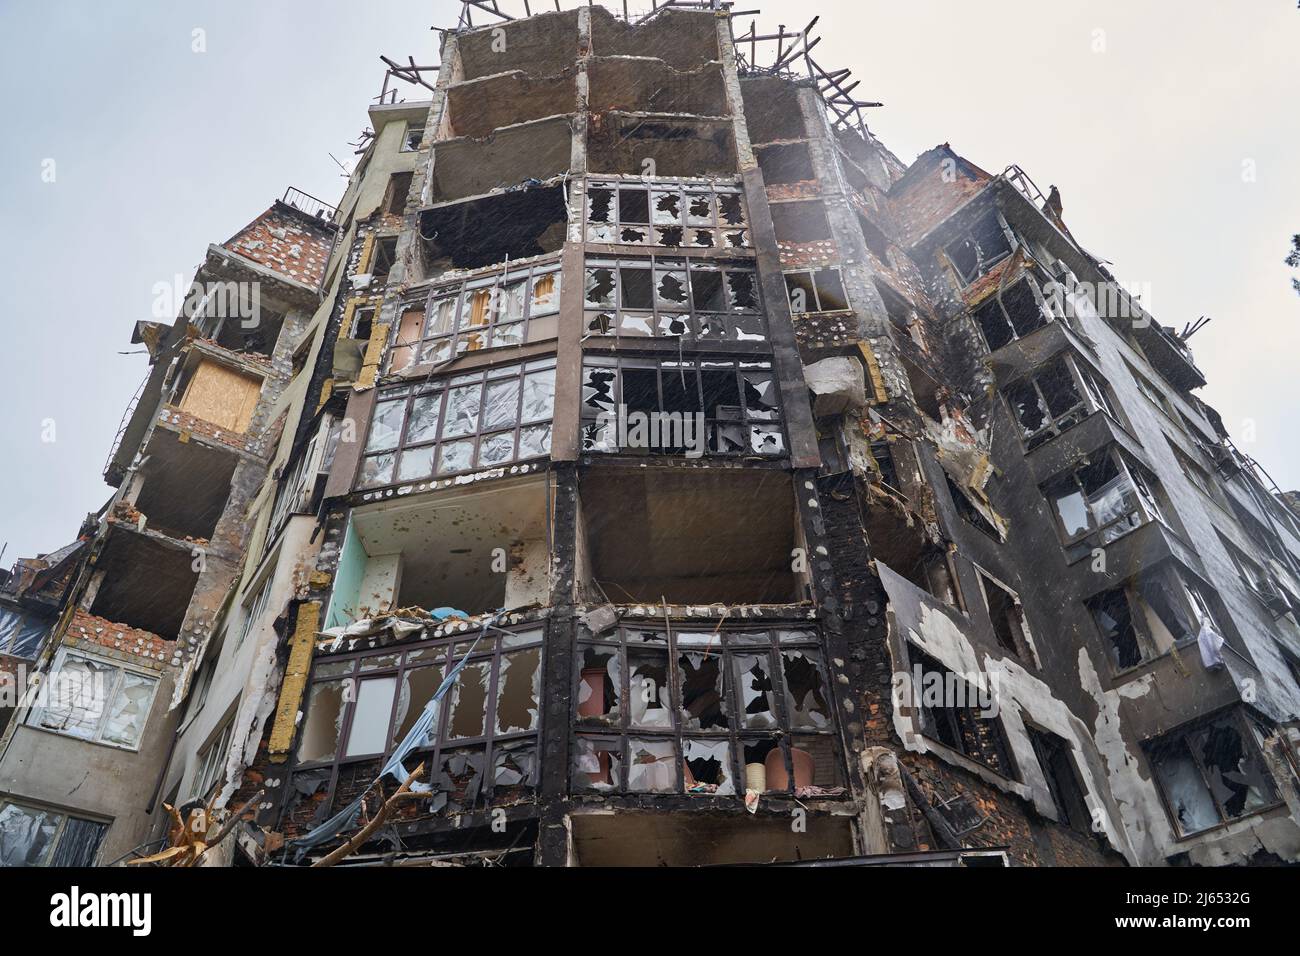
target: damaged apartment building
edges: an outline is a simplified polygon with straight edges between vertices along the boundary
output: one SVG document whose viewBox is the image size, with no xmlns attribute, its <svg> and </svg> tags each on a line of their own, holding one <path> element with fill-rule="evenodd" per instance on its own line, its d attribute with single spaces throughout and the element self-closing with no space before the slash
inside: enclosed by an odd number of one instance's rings
<svg viewBox="0 0 1300 956">
<path fill-rule="evenodd" d="M 1292 505 L 1194 392 L 1206 383 L 1182 334 L 1156 322 L 1072 236 L 1055 189 L 1046 198 L 1020 168 L 989 174 L 944 144 L 905 166 L 867 130 L 848 72 L 819 66 L 812 29 L 763 33 L 714 0 L 642 10 L 466 2 L 434 68 L 393 62 L 339 206 L 291 190 L 228 241 L 209 248 L 194 285 L 205 292 L 173 321 L 136 324 L 151 363 L 104 470 L 114 495 L 67 548 L 18 565 L 0 588 L 0 669 L 28 693 L 0 700 L 0 865 L 722 865 L 1215 865 L 1295 862 L 1300 856 L 1300 524 Z M 230 306 L 241 288 L 258 290 L 256 316 Z"/>
</svg>

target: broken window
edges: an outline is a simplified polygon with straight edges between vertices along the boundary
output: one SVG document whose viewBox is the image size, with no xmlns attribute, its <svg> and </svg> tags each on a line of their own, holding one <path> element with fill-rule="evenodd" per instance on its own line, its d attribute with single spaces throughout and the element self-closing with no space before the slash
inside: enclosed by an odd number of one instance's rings
<svg viewBox="0 0 1300 956">
<path fill-rule="evenodd" d="M 588 357 L 584 363 L 581 411 L 583 450 L 629 454 L 704 454 L 770 456 L 786 453 L 777 397 L 778 387 L 770 363 L 702 360 L 654 362 L 647 360 Z"/>
<path fill-rule="evenodd" d="M 469 280 L 459 285 L 438 288 L 431 295 L 413 329 L 401 328 L 395 330 L 392 352 L 410 348 L 410 364 L 442 364 L 465 353 L 551 339 L 557 336 L 561 272 L 556 262 L 548 262 L 531 267 Z M 390 369 L 400 368 L 397 357 L 390 358 Z"/>
<path fill-rule="evenodd" d="M 1083 369 L 1072 356 L 1061 355 L 1054 359 L 1027 379 L 1005 389 L 1004 394 L 1015 418 L 1019 422 L 1027 452 L 1076 425 L 1097 410 L 1108 410 L 1098 400 L 1100 385 L 1083 377 Z"/>
<path fill-rule="evenodd" d="M 159 682 L 156 677 L 131 670 L 75 652 L 62 650 L 48 676 L 43 701 L 28 720 L 32 725 L 69 736 L 132 750 L 138 749 Z"/>
<path fill-rule="evenodd" d="M 588 242 L 663 247 L 748 248 L 750 244 L 747 222 L 739 187 L 714 184 L 692 184 L 688 186 L 673 182 L 639 181 L 635 184 L 614 180 L 590 179 L 587 188 L 586 234 Z"/>
<path fill-rule="evenodd" d="M 400 215 L 404 212 L 413 177 L 412 172 L 394 173 L 390 178 L 384 210 L 388 215 Z"/>
<path fill-rule="evenodd" d="M 991 686 L 985 681 L 975 686 L 912 645 L 909 650 L 915 674 L 919 672 L 920 680 L 914 682 L 912 692 L 921 712 L 921 727 L 924 734 L 1007 778 L 1015 779 L 1016 772 Z"/>
<path fill-rule="evenodd" d="M 534 788 L 537 770 L 536 737 L 540 725 L 542 629 L 534 628 L 473 640 L 447 638 L 323 659 L 315 664 L 295 757 L 296 767 L 335 766 L 341 779 L 345 769 L 388 757 L 414 727 L 450 669 L 474 646 L 472 656 L 440 703 L 429 734 L 416 745 L 433 771 L 435 789 L 449 794 L 446 805 L 466 809 L 482 795 L 495 796 L 497 788 L 512 795 Z"/>
<path fill-rule="evenodd" d="M 867 247 L 882 263 L 889 264 L 888 254 L 889 240 L 885 233 L 859 212 L 857 218 Z"/>
<path fill-rule="evenodd" d="M 1002 541 L 1002 536 L 980 509 L 976 507 L 970 496 L 953 481 L 951 477 L 945 475 L 947 486 L 954 504 L 955 509 L 962 520 L 970 524 L 982 533 L 995 541 Z"/>
<path fill-rule="evenodd" d="M 420 125 L 408 124 L 403 137 L 401 151 L 415 151 L 419 149 L 424 135 L 424 127 Z"/>
<path fill-rule="evenodd" d="M 108 828 L 107 824 L 68 815 L 51 809 L 17 803 L 0 798 L 0 867 L 89 867 L 93 865 L 101 842 Z"/>
<path fill-rule="evenodd" d="M 386 279 L 396 261 L 397 236 L 377 238 L 374 244 L 370 266 L 370 274 L 375 279 Z"/>
<path fill-rule="evenodd" d="M 1006 258 L 1012 251 L 1012 244 L 1008 237 L 1010 231 L 998 213 L 990 209 L 976 223 L 967 235 L 945 246 L 944 251 L 964 285 L 968 285 L 980 276 L 987 274 L 992 266 Z"/>
<path fill-rule="evenodd" d="M 1071 745 L 1059 736 L 1027 725 L 1026 730 L 1047 783 L 1061 822 L 1082 833 L 1092 832 L 1092 817 L 1086 801 L 1085 790 L 1079 780 L 1074 759 L 1071 755 Z"/>
<path fill-rule="evenodd" d="M 1024 660 L 1031 660 L 1030 643 L 1023 607 L 1017 595 L 977 567 L 977 572 L 996 639 L 1004 650 Z"/>
<path fill-rule="evenodd" d="M 776 203 L 771 204 L 770 209 L 778 243 L 791 244 L 804 244 L 814 242 L 829 241 L 832 237 L 825 206 L 820 200 Z"/>
<path fill-rule="evenodd" d="M 1052 318 L 1041 302 L 1037 289 L 1026 277 L 1002 290 L 1000 298 L 996 292 L 974 310 L 973 315 L 982 333 L 989 352 L 995 352 L 1016 339 L 1021 338 L 1042 327 Z"/>
<path fill-rule="evenodd" d="M 1141 572 L 1121 585 L 1092 596 L 1087 603 L 1116 669 L 1125 670 L 1166 653 L 1174 646 L 1196 640 L 1203 625 L 1207 625 L 1220 635 L 1224 634 L 1217 620 L 1211 591 L 1172 562 L 1167 562 Z"/>
<path fill-rule="evenodd" d="M 555 359 L 546 359 L 382 390 L 372 416 L 358 486 L 369 487 L 497 466 L 549 455 L 555 384 Z"/>
<path fill-rule="evenodd" d="M 685 260 L 653 257 L 644 259 L 587 259 L 584 287 L 585 334 L 674 338 L 685 344 L 703 339 L 749 341 L 766 340 L 765 320 L 761 310 L 755 269 L 749 264 L 712 260 Z"/>
<path fill-rule="evenodd" d="M 0 607 L 0 655 L 31 659 L 35 658 L 44 640 L 51 630 L 53 622 L 33 614 L 5 607 Z"/>
<path fill-rule="evenodd" d="M 1105 545 L 1151 520 L 1163 520 L 1154 477 L 1116 447 L 1101 452 L 1072 472 L 1048 484 L 1045 489 L 1066 544 L 1095 540 Z"/>
<path fill-rule="evenodd" d="M 842 274 L 838 268 L 826 268 L 817 270 L 803 270 L 785 273 L 786 287 L 792 313 L 797 314 L 848 310 L 849 306 L 842 279 Z"/>
<path fill-rule="evenodd" d="M 749 790 L 794 792 L 805 796 L 828 796 L 843 793 L 840 761 L 834 739 L 829 685 L 815 632 L 797 629 L 761 630 L 680 630 L 622 627 L 579 642 L 576 709 L 579 732 L 575 739 L 574 786 L 583 789 L 731 796 Z"/>
<path fill-rule="evenodd" d="M 816 176 L 813 169 L 807 143 L 791 143 L 765 146 L 755 150 L 764 181 L 767 186 L 816 180 Z"/>
<path fill-rule="evenodd" d="M 1279 802 L 1277 791 L 1260 755 L 1260 742 L 1269 732 L 1241 711 L 1235 711 L 1183 728 L 1146 744 L 1146 749 L 1168 811 L 1180 836 L 1188 836 L 1268 808 Z"/>
</svg>

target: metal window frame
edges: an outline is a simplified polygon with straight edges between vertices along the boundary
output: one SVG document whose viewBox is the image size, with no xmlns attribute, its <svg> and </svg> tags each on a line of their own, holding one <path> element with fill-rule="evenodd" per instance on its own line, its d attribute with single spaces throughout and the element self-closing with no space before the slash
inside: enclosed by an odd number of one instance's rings
<svg viewBox="0 0 1300 956">
<path fill-rule="evenodd" d="M 635 339 L 670 338 L 686 344 L 704 342 L 770 342 L 770 335 L 756 261 L 751 259 L 704 259 L 669 253 L 661 254 L 651 253 L 643 256 L 588 256 L 583 263 L 582 305 L 584 317 L 583 334 Z M 719 273 L 723 297 L 728 295 L 727 279 L 730 274 L 747 274 L 753 279 L 753 309 L 696 310 L 693 274 Z M 628 307 L 623 304 L 623 281 L 621 273 L 625 269 L 645 270 L 650 274 L 651 299 L 649 308 Z M 685 279 L 686 297 L 681 309 L 660 307 L 656 291 L 656 276 L 669 272 L 682 274 Z M 612 274 L 612 304 L 606 308 L 587 299 L 588 282 L 594 269 L 608 269 Z M 625 319 L 637 317 L 649 319 L 651 327 L 648 333 L 623 331 Z M 685 320 L 689 330 L 685 333 L 664 332 L 666 321 Z M 593 324 L 609 315 L 615 323 L 610 328 Z M 747 331 L 739 325 L 743 318 L 755 324 L 756 332 Z M 701 329 L 720 327 L 722 334 L 702 334 Z"/>
<path fill-rule="evenodd" d="M 690 740 L 727 743 L 733 793 L 722 798 L 741 799 L 745 797 L 743 747 L 761 742 L 773 742 L 782 752 L 787 778 L 787 790 L 764 792 L 791 795 L 796 787 L 790 746 L 806 735 L 831 741 L 839 785 L 843 786 L 844 756 L 840 744 L 828 668 L 819 628 L 795 623 L 758 628 L 738 626 L 715 628 L 710 642 L 680 644 L 678 632 L 703 633 L 679 622 L 667 627 L 656 621 L 641 625 L 621 625 L 604 635 L 586 633 L 578 637 L 571 679 L 571 698 L 575 703 L 572 717 L 575 752 L 571 755 L 568 777 L 572 791 L 673 796 L 687 795 L 684 778 L 685 744 Z M 719 658 L 729 727 L 698 730 L 683 727 L 681 656 L 693 653 Z M 669 728 L 633 725 L 629 703 L 633 685 L 628 651 L 640 647 L 660 650 L 667 661 Z M 827 698 L 827 725 L 824 729 L 794 728 L 790 711 L 783 651 L 812 652 Z M 615 653 L 619 666 L 618 715 L 613 723 L 577 715 L 585 648 L 598 648 Z M 769 728 L 742 727 L 743 700 L 736 676 L 735 657 L 766 655 L 776 726 Z M 635 738 L 671 742 L 674 749 L 675 788 L 667 792 L 629 789 L 631 742 Z M 618 741 L 620 763 L 617 783 L 611 787 L 581 786 L 576 762 L 578 739 Z M 651 633 L 662 635 L 664 641 L 635 644 L 630 634 Z M 781 641 L 781 634 L 801 635 Z M 765 643 L 753 639 L 766 636 Z"/>
<path fill-rule="evenodd" d="M 743 183 L 723 184 L 714 181 L 696 182 L 650 179 L 627 180 L 614 177 L 588 176 L 583 183 L 582 217 L 583 235 L 588 243 L 683 250 L 700 249 L 749 249 L 753 247 L 751 232 L 752 227 L 744 196 Z M 647 193 L 648 223 L 625 222 L 622 218 L 623 205 L 621 195 L 624 190 L 641 190 Z M 655 194 L 675 193 L 680 199 L 681 214 L 677 223 L 655 223 Z M 612 193 L 608 222 L 591 222 L 591 193 L 592 189 L 609 189 Z M 689 211 L 690 198 L 693 194 L 709 196 L 710 213 L 708 224 L 693 223 Z M 720 199 L 724 195 L 735 195 L 739 201 L 742 221 L 738 224 L 724 224 Z M 657 230 L 665 228 L 681 228 L 683 243 L 678 246 L 669 246 L 655 240 L 662 237 Z M 692 230 L 708 230 L 713 241 L 708 245 L 686 242 Z M 622 240 L 623 229 L 644 229 L 646 236 L 642 243 Z M 612 238 L 600 238 L 594 231 L 605 226 L 612 232 Z M 728 233 L 741 233 L 743 241 L 739 245 L 732 243 Z"/>
<path fill-rule="evenodd" d="M 657 361 L 652 358 L 584 355 L 580 389 L 586 389 L 588 369 L 600 368 L 613 370 L 615 375 L 611 409 L 616 410 L 623 404 L 623 374 L 625 370 L 655 371 L 658 411 L 664 411 L 664 375 L 687 371 L 695 373 L 695 392 L 704 416 L 707 436 L 715 426 L 736 425 L 749 430 L 757 426 L 775 427 L 781 438 L 783 448 L 775 455 L 763 454 L 753 450 L 751 430 L 749 447 L 739 452 L 718 452 L 709 447 L 707 455 L 723 457 L 779 458 L 788 456 L 789 449 L 777 372 L 770 361 L 760 360 L 754 361 L 721 356 L 699 356 L 689 359 Z M 736 393 L 740 402 L 740 417 L 734 419 L 711 416 L 704 404 L 703 371 L 719 372 L 731 370 L 736 376 Z M 772 384 L 772 403 L 776 413 L 770 419 L 753 416 L 745 400 L 745 371 L 768 375 Z M 613 454 L 637 454 L 639 450 L 618 448 L 608 449 L 587 445 L 587 434 L 594 434 L 601 413 L 590 406 L 580 397 L 580 442 L 584 453 Z M 647 448 L 648 453 L 669 454 L 673 452 Z"/>
<path fill-rule="evenodd" d="M 63 667 L 69 657 L 91 662 L 99 666 L 113 668 L 114 676 L 105 691 L 103 712 L 100 716 L 93 735 L 87 737 L 69 733 L 59 728 L 44 726 L 42 721 L 48 709 L 46 703 L 39 703 L 28 716 L 27 725 L 42 731 L 46 731 L 70 738 L 130 752 L 138 752 L 148 723 L 161 681 L 159 674 L 113 659 L 99 656 L 85 651 L 80 648 L 61 647 L 50 668 L 46 683 Z M 122 744 L 103 739 L 104 730 L 113 710 L 113 705 L 122 688 L 125 673 L 151 681 L 152 685 L 145 725 L 140 730 L 139 738 L 132 744 Z"/>
<path fill-rule="evenodd" d="M 787 301 L 793 315 L 821 314 L 827 312 L 840 312 L 853 311 L 852 304 L 849 299 L 847 287 L 844 282 L 842 268 L 838 266 L 821 266 L 786 270 L 782 270 L 782 277 L 787 296 Z M 838 275 L 841 288 L 844 293 L 845 305 L 844 309 L 823 309 L 820 292 L 817 287 L 816 276 L 824 272 L 833 272 Z M 808 276 L 810 285 L 814 295 L 816 310 L 795 311 L 793 302 L 790 295 L 789 283 L 786 277 L 800 274 Z"/>
<path fill-rule="evenodd" d="M 1264 759 L 1255 731 L 1247 723 L 1243 708 L 1230 706 L 1142 742 L 1143 750 L 1151 766 L 1151 775 L 1176 838 L 1179 842 L 1200 837 L 1244 819 L 1265 813 L 1285 804 L 1278 783 Z M 1243 746 L 1253 757 L 1257 767 L 1271 784 L 1273 800 L 1265 805 L 1235 816 L 1227 814 L 1215 792 L 1201 756 L 1189 741 L 1190 736 L 1201 730 L 1225 722 L 1234 724 Z M 1183 831 L 1161 775 L 1155 768 L 1159 749 L 1181 747 L 1191 759 L 1198 773 L 1202 787 L 1209 796 L 1220 821 L 1208 827 L 1189 832 Z"/>
<path fill-rule="evenodd" d="M 367 649 L 363 651 L 316 658 L 304 692 L 304 715 L 291 759 L 289 775 L 329 770 L 327 793 L 332 801 L 342 772 L 346 766 L 387 760 L 399 742 L 393 739 L 397 724 L 397 707 L 405 677 L 413 671 L 437 666 L 443 679 L 474 641 L 474 634 L 469 632 L 450 636 Z M 466 666 L 489 662 L 488 682 L 483 736 L 470 738 L 448 737 L 454 695 L 449 691 L 439 703 L 434 745 L 412 751 L 425 757 L 433 769 L 429 777 L 434 780 L 445 756 L 460 750 L 478 749 L 484 754 L 482 798 L 489 800 L 495 787 L 494 764 L 498 752 L 519 741 L 540 741 L 545 717 L 542 694 L 548 630 L 545 620 L 502 629 L 523 638 L 536 632 L 536 638 L 515 646 L 506 647 L 507 634 L 495 633 L 488 648 L 482 649 L 482 640 Z M 524 731 L 498 732 L 497 711 L 502 656 L 535 649 L 539 654 L 535 682 L 539 689 L 537 727 Z M 351 694 L 345 690 L 334 755 L 328 760 L 301 762 L 298 756 L 302 728 L 308 724 L 310 695 L 316 686 L 350 681 L 355 685 Z M 395 678 L 383 752 L 345 755 L 363 680 Z M 398 657 L 393 665 L 362 670 L 362 663 L 369 658 Z M 541 750 L 537 744 L 534 779 L 528 783 L 534 790 L 538 784 Z M 412 659 L 412 654 L 432 650 L 443 652 L 428 659 Z M 328 667 L 341 664 L 350 665 L 347 673 L 336 673 Z"/>
<path fill-rule="evenodd" d="M 108 830 L 112 822 L 78 815 L 61 808 L 18 800 L 0 794 L 0 811 L 7 806 L 13 806 L 26 811 L 57 815 L 59 819 L 48 846 L 40 861 L 33 866 L 40 868 L 48 867 L 58 850 L 69 820 L 75 820 L 96 825 L 101 827 L 95 853 L 92 857 L 92 863 L 97 858 Z"/>
<path fill-rule="evenodd" d="M 547 425 L 553 432 L 556 358 L 548 357 L 485 368 L 466 373 L 443 376 L 405 385 L 384 387 L 380 391 L 366 431 L 356 487 L 368 489 L 465 473 L 548 457 L 550 453 L 520 457 L 520 436 L 523 430 Z M 454 390 L 479 385 L 478 412 L 474 430 L 462 434 L 446 435 L 449 394 Z M 515 414 L 512 424 L 488 428 L 484 416 L 487 388 L 505 381 L 517 382 Z M 552 378 L 551 414 L 546 418 L 523 420 L 525 385 L 528 377 L 550 371 Z M 403 407 L 401 423 L 395 442 L 371 449 L 369 445 L 379 406 L 399 404 Z M 438 399 L 438 417 L 432 436 L 411 443 L 412 410 L 417 400 L 437 395 Z M 513 437 L 514 453 L 502 461 L 483 464 L 479 461 L 483 440 L 507 433 Z M 442 451 L 447 444 L 464 441 L 473 442 L 469 466 L 447 471 L 442 470 Z M 420 477 L 403 479 L 398 477 L 403 454 L 428 450 L 430 457 L 430 471 Z M 386 479 L 366 481 L 365 474 L 367 462 L 393 455 Z"/>
<path fill-rule="evenodd" d="M 413 358 L 405 370 L 427 364 L 439 365 L 464 355 L 497 349 L 515 348 L 533 342 L 529 337 L 534 319 L 549 318 L 560 314 L 563 285 L 560 257 L 553 255 L 544 260 L 511 271 L 510 267 L 484 275 L 470 276 L 454 283 L 441 285 L 429 292 L 423 299 L 423 316 L 416 341 L 401 340 L 401 316 L 418 309 L 421 300 L 403 302 L 397 309 L 399 320 L 392 323 L 385 365 L 386 371 L 392 371 L 392 352 L 399 347 L 412 348 Z M 555 281 L 555 307 L 534 312 L 533 292 L 537 279 L 553 274 Z M 500 321 L 505 314 L 503 289 L 520 283 L 524 285 L 523 308 L 519 319 Z M 481 325 L 468 325 L 469 305 L 472 295 L 484 289 L 489 290 L 488 322 Z M 430 334 L 439 304 L 453 299 L 450 331 Z M 516 324 L 521 329 L 518 340 L 496 343 L 497 329 Z M 469 344 L 474 336 L 482 337 L 482 344 L 473 349 Z M 445 354 L 436 354 L 445 345 Z"/>
</svg>

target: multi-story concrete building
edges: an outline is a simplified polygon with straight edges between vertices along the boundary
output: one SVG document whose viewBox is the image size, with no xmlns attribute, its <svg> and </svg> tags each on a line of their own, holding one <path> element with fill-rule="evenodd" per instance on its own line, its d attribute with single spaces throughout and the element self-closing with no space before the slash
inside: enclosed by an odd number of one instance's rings
<svg viewBox="0 0 1300 956">
<path fill-rule="evenodd" d="M 19 567 L 2 594 L 0 647 L 52 690 L 15 703 L 0 745 L 0 863 L 128 862 L 175 842 L 164 806 L 244 811 L 204 863 L 313 862 L 357 835 L 345 862 L 695 865 L 742 862 L 1121 864 L 1294 862 L 1300 855 L 1297 716 L 1300 712 L 1300 526 L 1293 508 L 1193 392 L 1204 383 L 1185 338 L 1153 320 L 1070 235 L 1057 193 L 1045 198 L 1018 167 L 993 176 L 941 145 L 906 166 L 868 132 L 844 72 L 819 67 L 809 33 L 742 34 L 723 4 L 684 4 L 629 18 L 597 5 L 513 18 L 479 2 L 444 34 L 438 72 L 394 66 L 393 75 L 422 83 L 429 99 L 371 106 L 372 132 L 337 209 L 294 191 L 209 255 L 176 322 L 139 324 L 152 366 L 105 471 L 115 495 L 72 547 Z M 393 797 L 419 766 L 415 797 Z"/>
</svg>

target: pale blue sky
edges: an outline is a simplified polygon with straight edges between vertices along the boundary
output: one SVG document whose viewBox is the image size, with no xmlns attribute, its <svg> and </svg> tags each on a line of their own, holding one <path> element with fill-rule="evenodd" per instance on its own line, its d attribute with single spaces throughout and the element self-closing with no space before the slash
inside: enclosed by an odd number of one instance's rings
<svg viewBox="0 0 1300 956">
<path fill-rule="evenodd" d="M 85 514 L 100 507 L 112 492 L 99 476 L 123 410 L 147 369 L 144 355 L 125 355 L 134 321 L 149 317 L 154 283 L 192 275 L 208 243 L 224 241 L 292 185 L 334 202 L 345 184 L 329 153 L 348 163 L 384 74 L 378 55 L 437 62 L 435 25 L 451 25 L 460 5 L 446 0 L 275 0 L 0 0 L 0 262 L 4 265 L 7 414 L 0 421 L 0 543 L 9 542 L 2 564 L 67 544 Z M 898 0 L 741 0 L 739 8 L 761 8 L 760 27 L 797 29 L 820 12 L 818 59 L 827 68 L 851 67 L 862 82 L 856 93 L 886 103 L 872 114 L 874 131 L 905 161 L 943 141 L 991 173 L 1018 162 L 1044 190 L 1054 182 L 1062 192 L 1066 223 L 1089 250 L 1113 262 L 1120 278 L 1149 286 L 1145 301 L 1160 322 L 1178 327 L 1204 313 L 1215 320 L 1191 341 L 1211 384 L 1199 394 L 1219 409 L 1242 449 L 1259 458 L 1284 488 L 1300 488 L 1296 390 L 1300 375 L 1300 305 L 1283 262 L 1292 233 L 1300 232 L 1299 14 L 1293 0 L 1167 2 Z M 206 53 L 192 52 L 194 28 L 205 30 Z M 41 181 L 46 159 L 55 161 L 55 182 Z M 54 422 L 54 442 L 41 441 L 46 419 Z"/>
</svg>

